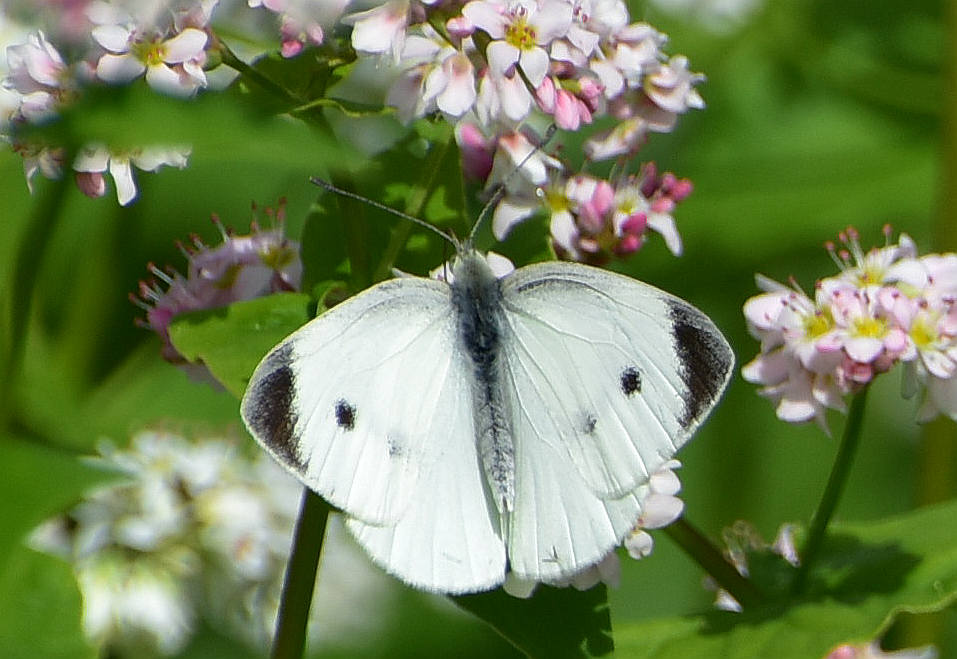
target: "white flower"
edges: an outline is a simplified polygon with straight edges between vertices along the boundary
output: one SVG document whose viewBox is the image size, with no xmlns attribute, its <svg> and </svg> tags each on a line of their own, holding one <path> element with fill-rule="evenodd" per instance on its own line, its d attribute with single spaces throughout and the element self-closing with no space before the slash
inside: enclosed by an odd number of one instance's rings
<svg viewBox="0 0 957 659">
<path fill-rule="evenodd" d="M 68 89 L 68 68 L 60 54 L 46 38 L 43 32 L 36 32 L 28 37 L 28 43 L 8 46 L 6 51 L 9 74 L 3 80 L 3 87 L 16 91 L 20 95 L 17 113 L 25 120 L 35 122 L 48 118 L 56 113 L 64 95 Z"/>
<path fill-rule="evenodd" d="M 403 51 L 409 17 L 410 0 L 390 0 L 377 7 L 345 16 L 341 22 L 348 25 L 353 25 L 352 38 L 352 45 L 355 51 L 372 54 L 390 53 L 398 64 Z"/>
<path fill-rule="evenodd" d="M 115 183 L 118 201 L 125 207 L 137 197 L 137 191 L 133 175 L 134 166 L 139 169 L 152 172 L 165 165 L 172 166 L 182 169 L 186 166 L 190 150 L 186 147 L 146 147 L 126 151 L 112 150 L 101 144 L 93 144 L 84 148 L 76 158 L 73 167 L 77 172 L 102 176 L 103 172 L 109 172 Z M 95 186 L 93 191 L 106 191 L 104 186 Z"/>
<path fill-rule="evenodd" d="M 573 10 L 572 5 L 562 0 L 542 3 L 531 0 L 512 0 L 508 2 L 489 0 L 474 0 L 463 7 L 462 14 L 477 28 L 487 33 L 494 40 L 488 45 L 486 53 L 491 71 L 495 77 L 505 76 L 516 64 L 520 66 L 533 88 L 538 88 L 548 71 L 549 55 L 545 48 L 553 41 L 566 35 L 571 27 Z"/>
<path fill-rule="evenodd" d="M 97 75 L 104 81 L 116 84 L 128 83 L 145 72 L 147 81 L 155 89 L 175 96 L 189 96 L 208 83 L 202 68 L 208 36 L 204 31 L 194 28 L 186 28 L 172 38 L 165 39 L 140 33 L 122 25 L 99 25 L 93 31 L 93 38 L 109 52 L 99 59 L 96 69 Z"/>
</svg>

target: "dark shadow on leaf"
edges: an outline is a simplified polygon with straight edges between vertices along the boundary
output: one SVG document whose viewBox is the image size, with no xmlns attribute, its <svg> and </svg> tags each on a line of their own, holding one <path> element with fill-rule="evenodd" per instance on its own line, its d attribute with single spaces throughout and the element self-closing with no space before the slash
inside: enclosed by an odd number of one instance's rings
<svg viewBox="0 0 957 659">
<path fill-rule="evenodd" d="M 540 585 L 533 596 L 527 599 L 521 599 L 510 596 L 500 589 L 485 593 L 451 597 L 457 605 L 484 620 L 510 642 L 531 657 L 590 657 L 610 655 L 614 649 L 606 587 L 600 586 L 582 592 L 571 588 L 555 588 Z"/>
<path fill-rule="evenodd" d="M 859 604 L 874 596 L 888 595 L 902 589 L 908 574 L 920 563 L 921 557 L 905 551 L 896 543 L 864 543 L 854 536 L 837 534 L 827 538 L 817 566 L 811 571 L 808 594 L 800 598 L 792 597 L 779 569 L 767 571 L 758 569 L 751 575 L 754 582 L 768 597 L 768 602 L 761 607 L 753 607 L 741 613 L 722 611 L 711 611 L 704 614 L 701 632 L 705 634 L 721 634 L 738 625 L 757 625 L 781 616 L 790 608 L 797 605 L 830 600 L 846 604 Z"/>
</svg>

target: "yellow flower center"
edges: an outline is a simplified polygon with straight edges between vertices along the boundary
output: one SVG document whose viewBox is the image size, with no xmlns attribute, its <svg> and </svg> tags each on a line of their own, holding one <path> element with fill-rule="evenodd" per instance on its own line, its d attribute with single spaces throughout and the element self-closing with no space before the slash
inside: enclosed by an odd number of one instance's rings
<svg viewBox="0 0 957 659">
<path fill-rule="evenodd" d="M 147 42 L 139 42 L 133 45 L 132 50 L 133 54 L 142 62 L 148 66 L 155 66 L 163 63 L 167 54 L 167 48 L 165 44 L 158 39 Z"/>
<path fill-rule="evenodd" d="M 530 50 L 536 47 L 536 33 L 534 28 L 528 24 L 524 16 L 519 16 L 506 28 L 505 35 L 506 42 L 520 50 Z"/>
<path fill-rule="evenodd" d="M 828 312 L 817 311 L 815 313 L 805 317 L 803 324 L 806 335 L 810 338 L 816 338 L 828 332 L 832 327 L 832 319 Z"/>
<path fill-rule="evenodd" d="M 886 323 L 882 320 L 870 317 L 859 317 L 853 323 L 853 328 L 855 335 L 870 338 L 881 338 L 886 332 Z"/>
<path fill-rule="evenodd" d="M 928 317 L 922 315 L 914 319 L 910 329 L 909 334 L 915 345 L 919 348 L 925 348 L 934 345 L 938 339 L 938 334 L 935 327 Z"/>
</svg>

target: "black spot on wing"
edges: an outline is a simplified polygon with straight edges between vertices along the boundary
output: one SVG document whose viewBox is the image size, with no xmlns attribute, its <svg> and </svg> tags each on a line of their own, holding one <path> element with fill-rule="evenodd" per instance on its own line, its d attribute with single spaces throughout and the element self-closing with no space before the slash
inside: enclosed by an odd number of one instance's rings
<svg viewBox="0 0 957 659">
<path fill-rule="evenodd" d="M 347 431 L 353 430 L 355 426 L 356 416 L 356 408 L 347 401 L 343 399 L 338 399 L 335 404 L 335 413 L 337 425 Z"/>
<path fill-rule="evenodd" d="M 680 362 L 678 371 L 687 388 L 687 394 L 684 399 L 684 413 L 678 421 L 687 428 L 709 410 L 723 390 L 727 375 L 732 366 L 733 357 L 722 337 L 703 314 L 690 306 L 670 301 L 670 313 L 674 343 Z"/>
<path fill-rule="evenodd" d="M 387 447 L 389 458 L 399 458 L 403 456 L 405 452 L 405 443 L 400 435 L 390 434 L 387 438 Z"/>
<path fill-rule="evenodd" d="M 594 434 L 597 426 L 598 420 L 594 414 L 588 413 L 583 413 L 581 421 L 581 431 L 585 434 L 589 435 Z"/>
<path fill-rule="evenodd" d="M 627 396 L 631 396 L 641 391 L 641 375 L 637 368 L 632 366 L 625 369 L 621 372 L 619 383 L 621 391 Z"/>
<path fill-rule="evenodd" d="M 295 408 L 296 392 L 295 375 L 290 365 L 292 359 L 291 346 L 286 345 L 273 352 L 262 365 L 265 375 L 254 382 L 252 390 L 246 394 L 243 415 L 250 429 L 260 442 L 266 445 L 286 464 L 304 473 L 308 465 L 308 458 L 302 455 L 296 429 L 298 414 Z"/>
</svg>

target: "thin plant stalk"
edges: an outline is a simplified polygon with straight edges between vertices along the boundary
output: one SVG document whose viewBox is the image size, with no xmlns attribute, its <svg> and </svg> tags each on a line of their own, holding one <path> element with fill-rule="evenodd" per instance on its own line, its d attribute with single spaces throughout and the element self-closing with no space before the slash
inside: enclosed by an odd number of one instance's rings
<svg viewBox="0 0 957 659">
<path fill-rule="evenodd" d="M 284 581 L 276 624 L 276 629 L 271 655 L 272 659 L 301 659 L 305 649 L 308 620 L 325 533 L 326 525 L 330 508 L 326 502 L 308 488 L 304 488 L 300 510 Z"/>
<path fill-rule="evenodd" d="M 727 560 L 720 550 L 712 544 L 709 539 L 683 516 L 662 530 L 690 557 L 701 566 L 718 585 L 732 596 L 745 609 L 759 604 L 763 599 L 761 592 Z"/>
<path fill-rule="evenodd" d="M 828 525 L 841 498 L 860 439 L 867 392 L 867 386 L 852 398 L 841 442 L 825 489 L 817 509 L 813 517 L 806 542 L 801 557 L 801 562 L 792 584 L 792 592 L 796 595 L 801 595 L 807 591 L 809 574 L 818 558 L 827 532 Z"/>
</svg>

